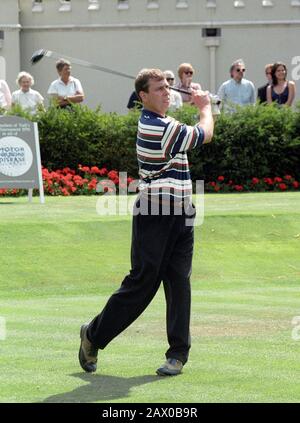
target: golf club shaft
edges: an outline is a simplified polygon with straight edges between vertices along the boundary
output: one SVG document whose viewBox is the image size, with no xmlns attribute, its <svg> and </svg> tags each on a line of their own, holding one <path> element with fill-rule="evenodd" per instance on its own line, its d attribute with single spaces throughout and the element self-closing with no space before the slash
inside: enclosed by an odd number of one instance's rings
<svg viewBox="0 0 300 423">
<path fill-rule="evenodd" d="M 104 67 L 97 65 L 93 63 L 76 58 L 60 54 L 54 51 L 46 50 L 44 56 L 48 57 L 52 57 L 58 59 L 62 57 L 63 57 L 73 63 L 76 64 L 93 69 L 112 74 L 130 79 L 135 80 L 134 76 L 130 75 L 117 71 Z M 178 92 L 190 95 L 192 94 L 189 91 L 177 88 L 170 86 L 170 90 L 171 89 Z"/>
<path fill-rule="evenodd" d="M 177 92 L 183 93 L 186 94 L 191 95 L 191 92 L 186 90 L 181 89 L 171 86 L 169 86 L 169 88 Z"/>
<path fill-rule="evenodd" d="M 76 64 L 93 69 L 102 71 L 108 73 L 124 77 L 130 79 L 135 79 L 135 77 L 124 73 L 113 70 L 108 68 L 102 67 L 93 63 L 76 58 L 60 54 L 56 52 L 48 50 L 45 51 L 45 56 L 48 57 L 52 57 L 58 59 L 62 58 L 62 57 Z"/>
</svg>

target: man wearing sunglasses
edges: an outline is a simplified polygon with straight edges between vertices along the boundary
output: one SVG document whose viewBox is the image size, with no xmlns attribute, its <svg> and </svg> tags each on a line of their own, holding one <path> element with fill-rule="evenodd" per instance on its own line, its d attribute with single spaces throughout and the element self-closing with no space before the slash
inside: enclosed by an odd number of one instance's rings
<svg viewBox="0 0 300 423">
<path fill-rule="evenodd" d="M 255 104 L 256 96 L 254 84 L 250 81 L 244 78 L 244 75 L 246 70 L 244 62 L 241 58 L 233 62 L 230 68 L 230 73 L 231 79 L 223 83 L 220 87 L 218 91 L 218 95 L 222 102 L 224 110 L 231 112 L 235 112 L 235 106 L 238 105 L 242 106 L 251 104 Z"/>
</svg>

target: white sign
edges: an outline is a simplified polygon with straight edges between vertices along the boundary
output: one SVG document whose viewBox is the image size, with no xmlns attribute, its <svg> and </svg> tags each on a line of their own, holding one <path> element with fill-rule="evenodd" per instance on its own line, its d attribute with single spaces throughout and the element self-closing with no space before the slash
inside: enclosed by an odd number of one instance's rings
<svg viewBox="0 0 300 423">
<path fill-rule="evenodd" d="M 33 160 L 33 155 L 31 149 L 28 144 L 18 137 L 11 136 L 9 137 L 5 137 L 0 140 L 0 172 L 5 175 L 13 177 L 20 176 L 27 172 L 31 168 Z"/>
<path fill-rule="evenodd" d="M 2 116 L 0 119 L 0 188 L 12 189 L 14 188 L 29 189 L 29 199 L 32 200 L 32 192 L 34 188 L 39 188 L 40 200 L 44 204 L 44 195 L 41 166 L 41 161 L 39 144 L 38 129 L 37 123 L 15 116 Z"/>
</svg>

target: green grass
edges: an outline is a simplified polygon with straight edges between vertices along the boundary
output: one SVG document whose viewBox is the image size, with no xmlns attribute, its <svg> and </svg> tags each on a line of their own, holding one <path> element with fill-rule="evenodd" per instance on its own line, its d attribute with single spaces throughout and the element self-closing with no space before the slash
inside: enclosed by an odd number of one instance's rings
<svg viewBox="0 0 300 423">
<path fill-rule="evenodd" d="M 7 339 L 0 341 L 0 402 L 256 402 L 299 402 L 300 398 L 300 342 L 292 339 L 292 317 L 300 315 L 299 287 L 300 279 L 300 193 L 256 193 L 258 194 L 207 195 L 205 202 L 205 217 L 203 225 L 195 228 L 195 249 L 192 280 L 192 319 L 191 323 L 192 347 L 189 360 L 182 375 L 175 378 L 158 378 L 154 371 L 163 361 L 167 344 L 165 330 L 165 307 L 162 288 L 142 316 L 101 353 L 97 374 L 89 375 L 81 371 L 77 361 L 79 342 L 79 327 L 101 310 L 109 296 L 119 285 L 129 268 L 131 216 L 103 217 L 96 214 L 96 197 L 46 198 L 46 204 L 41 206 L 35 198 L 33 204 L 28 204 L 25 198 L 0 199 L 0 316 L 5 317 L 7 324 Z"/>
</svg>

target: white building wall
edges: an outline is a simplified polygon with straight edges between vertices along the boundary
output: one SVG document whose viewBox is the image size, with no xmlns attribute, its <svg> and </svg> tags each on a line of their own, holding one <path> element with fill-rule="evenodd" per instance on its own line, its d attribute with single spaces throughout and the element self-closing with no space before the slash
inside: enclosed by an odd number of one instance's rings
<svg viewBox="0 0 300 423">
<path fill-rule="evenodd" d="M 19 39 L 20 35 L 19 12 L 18 4 L 17 0 L 1 0 L 0 3 L 0 79 L 6 79 L 9 85 L 15 89 L 15 74 L 20 68 L 20 50 Z"/>
<path fill-rule="evenodd" d="M 21 68 L 30 72 L 35 76 L 36 87 L 44 96 L 50 83 L 56 77 L 55 60 L 46 58 L 35 66 L 30 65 L 29 60 L 34 50 L 41 48 L 53 50 L 61 54 L 86 60 L 110 68 L 134 75 L 143 67 L 158 67 L 176 70 L 181 62 L 191 62 L 196 70 L 194 80 L 200 82 L 204 88 L 216 90 L 223 81 L 229 78 L 228 68 L 233 60 L 241 57 L 245 60 L 247 69 L 246 77 L 254 82 L 257 87 L 265 83 L 264 64 L 278 60 L 284 61 L 289 69 L 289 78 L 291 78 L 292 62 L 293 57 L 300 56 L 298 41 L 300 37 L 300 3 L 296 0 L 272 0 L 273 7 L 262 7 L 263 0 L 246 0 L 237 2 L 233 0 L 161 0 L 149 2 L 145 0 L 128 0 L 128 9 L 119 10 L 117 0 L 99 0 L 99 9 L 92 11 L 87 9 L 92 3 L 87 0 L 70 0 L 71 11 L 60 12 L 59 8 L 64 4 L 59 0 L 43 0 L 40 12 L 33 12 L 33 2 L 29 0 L 19 0 L 20 11 L 19 20 L 16 13 L 18 0 L 0 0 L 0 31 L 3 24 L 21 25 L 19 49 L 17 27 L 5 33 L 5 39 L 0 54 L 6 58 L 9 82 L 14 79 L 20 69 L 18 59 L 20 53 L 21 59 Z M 72 74 L 81 80 L 86 94 L 86 103 L 93 108 L 100 103 L 105 111 L 125 112 L 128 98 L 133 89 L 133 81 L 119 77 L 88 69 L 73 64 Z M 221 28 L 221 36 L 215 48 L 215 75 L 213 72 L 210 51 L 206 45 L 207 41 L 202 36 L 202 28 L 213 27 Z M 297 99 L 300 99 L 300 85 L 297 80 Z M 159 8 L 146 8 L 150 4 L 158 3 Z M 233 7 L 237 3 L 243 3 L 245 7 Z"/>
</svg>

